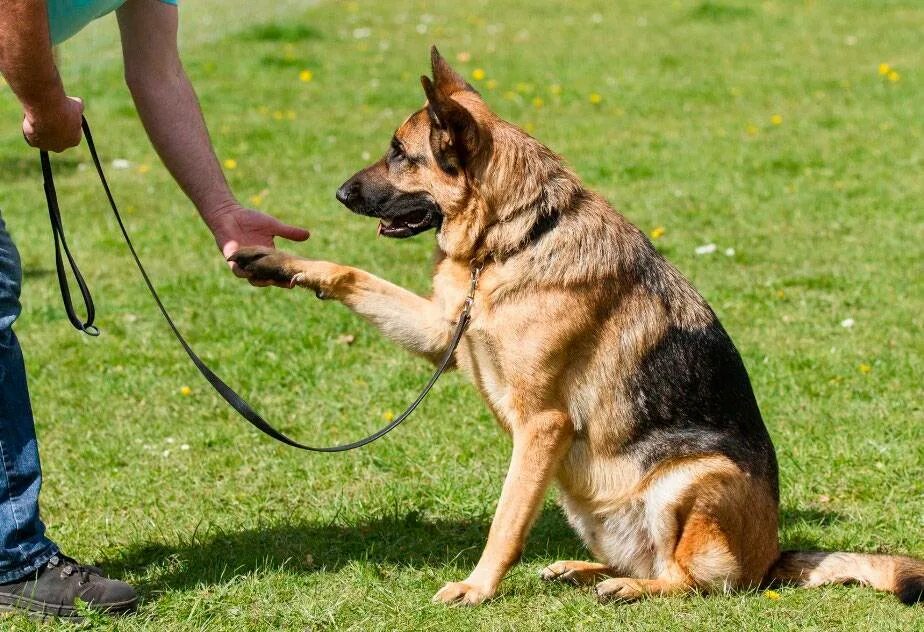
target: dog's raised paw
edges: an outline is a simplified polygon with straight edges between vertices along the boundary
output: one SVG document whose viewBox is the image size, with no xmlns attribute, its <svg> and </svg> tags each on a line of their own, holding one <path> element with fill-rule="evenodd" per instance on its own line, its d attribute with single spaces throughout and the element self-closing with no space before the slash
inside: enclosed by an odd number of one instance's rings
<svg viewBox="0 0 924 632">
<path fill-rule="evenodd" d="M 292 256 L 287 253 L 276 250 L 272 248 L 257 246 L 240 248 L 227 259 L 236 264 L 251 281 L 268 281 L 289 284 L 292 280 L 295 271 L 291 269 Z"/>
<path fill-rule="evenodd" d="M 441 589 L 436 593 L 432 599 L 432 603 L 442 603 L 448 605 L 471 606 L 478 605 L 482 603 L 493 596 L 494 591 L 480 586 L 463 582 L 449 582 Z"/>
</svg>

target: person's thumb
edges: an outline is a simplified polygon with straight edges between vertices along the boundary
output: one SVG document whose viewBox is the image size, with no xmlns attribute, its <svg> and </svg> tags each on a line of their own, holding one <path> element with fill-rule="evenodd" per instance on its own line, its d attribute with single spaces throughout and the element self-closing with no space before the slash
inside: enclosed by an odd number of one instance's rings
<svg viewBox="0 0 924 632">
<path fill-rule="evenodd" d="M 275 234 L 286 239 L 293 241 L 306 241 L 310 236 L 310 232 L 306 229 L 301 228 L 294 226 L 285 224 L 277 220 L 274 229 Z"/>
<path fill-rule="evenodd" d="M 82 99 L 78 97 L 69 97 L 67 98 L 78 104 L 80 114 L 84 114 L 84 107 L 85 109 L 84 103 Z"/>
</svg>

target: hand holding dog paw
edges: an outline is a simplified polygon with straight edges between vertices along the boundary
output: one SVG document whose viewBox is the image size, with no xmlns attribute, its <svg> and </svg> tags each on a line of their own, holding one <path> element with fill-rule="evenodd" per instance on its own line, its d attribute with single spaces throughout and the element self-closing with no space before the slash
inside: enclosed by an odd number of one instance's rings
<svg viewBox="0 0 924 632">
<path fill-rule="evenodd" d="M 256 281 L 251 275 L 245 274 L 232 255 L 248 247 L 262 247 L 271 251 L 274 247 L 274 240 L 276 236 L 295 241 L 304 241 L 311 235 L 307 230 L 286 224 L 271 216 L 233 204 L 207 215 L 206 220 L 214 235 L 217 245 L 229 262 L 234 273 L 238 276 L 249 278 L 254 285 L 267 285 L 280 284 L 270 279 Z"/>
<path fill-rule="evenodd" d="M 448 605 L 463 605 L 470 606 L 479 605 L 494 595 L 494 590 L 477 585 L 464 582 L 449 582 L 441 589 L 436 593 L 432 599 L 432 603 L 442 603 Z"/>
<path fill-rule="evenodd" d="M 251 284 L 259 286 L 276 285 L 282 287 L 291 287 L 297 271 L 292 263 L 297 259 L 289 254 L 270 247 L 260 246 L 249 246 L 236 250 L 228 259 L 237 269 L 239 276 L 247 278 Z"/>
</svg>

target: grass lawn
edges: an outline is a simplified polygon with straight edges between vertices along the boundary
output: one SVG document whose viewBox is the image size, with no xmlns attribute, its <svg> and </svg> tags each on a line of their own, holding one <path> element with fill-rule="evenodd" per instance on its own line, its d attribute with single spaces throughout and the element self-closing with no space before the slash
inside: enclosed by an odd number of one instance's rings
<svg viewBox="0 0 924 632">
<path fill-rule="evenodd" d="M 351 216 L 332 198 L 336 185 L 386 148 L 392 130 L 424 101 L 417 77 L 428 70 L 428 46 L 436 42 L 498 110 L 566 157 L 577 172 L 644 230 L 664 229 L 656 244 L 710 300 L 744 357 L 781 461 L 782 544 L 789 548 L 924 553 L 924 417 L 922 413 L 924 186 L 924 8 L 919 1 L 573 1 L 255 2 L 198 0 L 181 3 L 183 52 L 221 156 L 240 199 L 314 231 L 311 240 L 290 250 L 353 264 L 425 293 L 428 288 L 433 235 L 402 242 L 375 239 L 375 222 Z M 43 514 L 52 535 L 69 554 L 98 563 L 139 587 L 144 602 L 134 617 L 90 620 L 86 627 L 117 630 L 433 629 L 924 630 L 924 608 L 905 608 L 893 597 L 859 588 L 783 589 L 776 600 L 759 593 L 653 600 L 628 606 L 599 607 L 586 590 L 541 583 L 536 572 L 552 560 L 588 557 L 550 497 L 525 552 L 494 600 L 479 609 L 448 609 L 428 602 L 443 582 L 465 578 L 480 553 L 506 468 L 510 446 L 473 389 L 458 375 L 447 376 L 408 424 L 368 449 L 340 456 L 303 454 L 274 443 L 243 423 L 213 395 L 170 336 L 131 263 L 82 148 L 56 158 L 59 192 L 72 245 L 95 294 L 103 336 L 92 340 L 71 330 L 60 304 L 37 157 L 21 143 L 17 105 L 6 87 L 0 87 L 0 206 L 23 255 L 25 311 L 17 327 L 26 355 L 44 465 Z M 270 419 L 299 439 L 325 444 L 360 437 L 402 408 L 428 376 L 429 367 L 385 342 L 342 306 L 319 303 L 308 293 L 251 288 L 227 272 L 207 232 L 149 147 L 122 82 L 115 20 L 100 21 L 62 48 L 62 70 L 71 94 L 83 96 L 105 161 L 124 158 L 131 166 L 108 172 L 142 256 L 176 319 L 200 353 Z M 4 618 L 2 630 L 40 627 L 22 618 Z M 694 254 L 708 242 L 718 246 L 713 254 Z"/>
</svg>

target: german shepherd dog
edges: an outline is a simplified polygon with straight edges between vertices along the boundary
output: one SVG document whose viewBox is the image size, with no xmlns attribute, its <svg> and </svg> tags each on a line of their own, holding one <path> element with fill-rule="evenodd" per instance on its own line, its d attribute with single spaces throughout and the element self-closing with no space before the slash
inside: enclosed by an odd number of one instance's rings
<svg viewBox="0 0 924 632">
<path fill-rule="evenodd" d="M 741 589 L 779 582 L 808 586 L 855 582 L 893 593 L 906 603 L 920 602 L 924 591 L 924 562 L 909 557 L 829 552 L 780 552 L 778 542 L 778 472 L 774 449 L 739 354 L 709 305 L 637 228 L 579 180 L 552 151 L 498 115 L 433 48 L 432 79 L 421 77 L 427 102 L 398 128 L 384 157 L 351 177 L 337 192 L 337 199 L 355 213 L 379 219 L 378 234 L 401 239 L 435 228 L 438 247 L 431 298 L 424 298 L 361 270 L 334 263 L 308 260 L 265 248 L 244 248 L 231 257 L 256 282 L 289 283 L 314 290 L 319 297 L 338 300 L 406 349 L 434 361 L 445 352 L 469 289 L 473 265 L 481 267 L 470 324 L 455 354 L 454 363 L 471 378 L 502 428 L 512 436 L 512 457 L 483 554 L 469 577 L 439 589 L 433 601 L 451 604 L 478 604 L 494 596 L 502 578 L 517 561 L 551 481 L 557 481 L 564 513 L 597 561 L 558 561 L 541 571 L 542 579 L 592 585 L 599 601 L 630 601 L 649 596 Z"/>
</svg>

